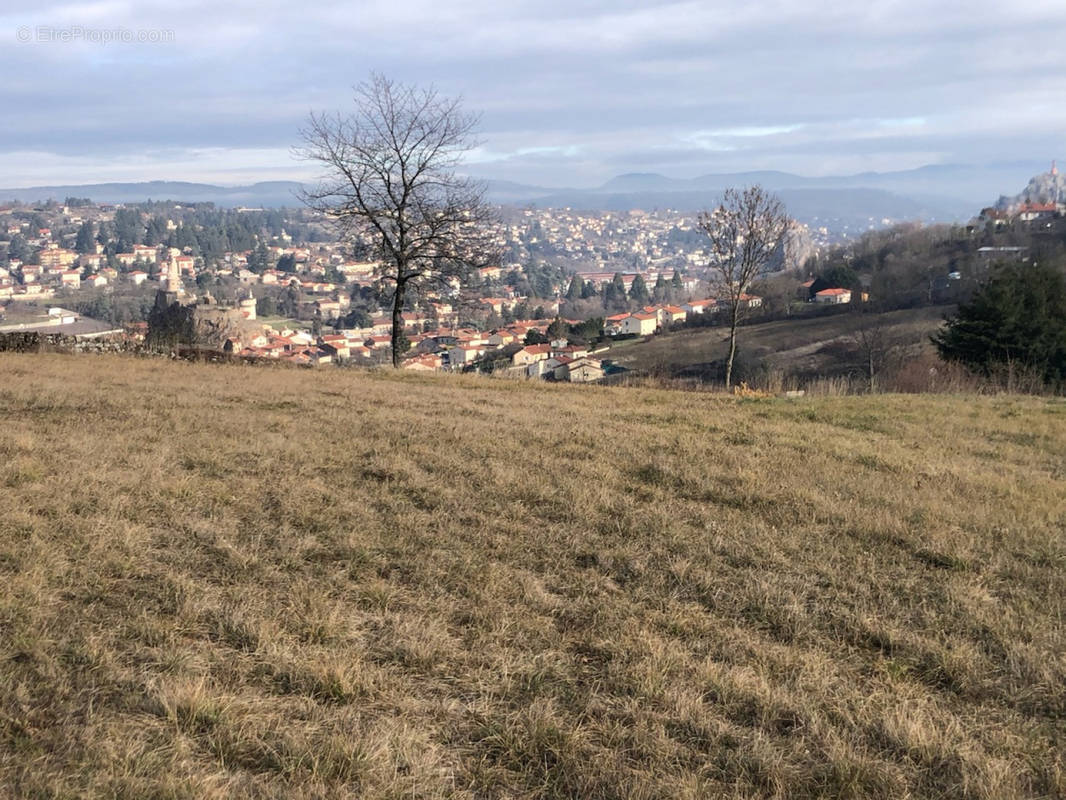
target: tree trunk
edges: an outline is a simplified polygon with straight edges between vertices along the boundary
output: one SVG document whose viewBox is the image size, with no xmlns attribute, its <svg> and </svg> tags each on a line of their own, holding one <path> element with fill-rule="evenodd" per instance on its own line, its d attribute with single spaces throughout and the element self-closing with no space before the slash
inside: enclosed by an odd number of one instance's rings
<svg viewBox="0 0 1066 800">
<path fill-rule="evenodd" d="M 727 360 L 725 380 L 725 387 L 728 392 L 731 387 L 732 372 L 736 350 L 736 338 L 739 315 L 739 300 L 734 305 L 731 314 L 731 318 L 729 344 L 729 351 Z"/>
<path fill-rule="evenodd" d="M 405 282 L 397 280 L 393 303 L 392 316 L 391 344 L 393 368 L 400 368 L 403 357 L 400 346 L 404 336 L 404 322 L 402 317 L 405 289 Z"/>
</svg>

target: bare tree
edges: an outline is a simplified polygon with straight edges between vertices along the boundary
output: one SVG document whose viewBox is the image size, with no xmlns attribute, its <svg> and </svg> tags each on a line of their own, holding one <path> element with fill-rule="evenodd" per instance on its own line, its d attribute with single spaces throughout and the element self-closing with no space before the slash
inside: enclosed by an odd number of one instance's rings
<svg viewBox="0 0 1066 800">
<path fill-rule="evenodd" d="M 790 220 L 781 201 L 773 194 L 756 185 L 742 190 L 727 189 L 718 207 L 710 212 L 700 212 L 698 226 L 709 236 L 712 254 L 722 275 L 724 296 L 729 316 L 729 350 L 726 367 L 725 383 L 727 389 L 731 386 L 732 372 L 736 352 L 737 330 L 741 318 L 748 309 L 747 291 L 751 284 L 771 261 L 789 228 Z"/>
<path fill-rule="evenodd" d="M 479 118 L 462 110 L 459 100 L 442 98 L 433 87 L 423 89 L 394 82 L 376 73 L 357 87 L 353 114 L 311 114 L 308 127 L 301 132 L 303 145 L 296 149 L 297 156 L 320 164 L 325 171 L 316 188 L 303 192 L 304 203 L 334 219 L 347 241 L 370 243 L 380 263 L 379 278 L 394 288 L 392 303 L 392 366 L 401 365 L 405 340 L 402 314 L 406 298 L 430 287 L 454 291 L 470 270 L 494 263 L 498 258 L 493 230 L 494 214 L 484 200 L 485 185 L 455 173 L 463 155 L 476 144 L 472 137 Z"/>
<path fill-rule="evenodd" d="M 878 379 L 881 374 L 898 367 L 905 358 L 908 350 L 920 344 L 920 338 L 893 326 L 882 310 L 876 307 L 866 307 L 859 312 L 858 321 L 852 340 L 858 350 L 870 393 L 878 392 Z"/>
</svg>

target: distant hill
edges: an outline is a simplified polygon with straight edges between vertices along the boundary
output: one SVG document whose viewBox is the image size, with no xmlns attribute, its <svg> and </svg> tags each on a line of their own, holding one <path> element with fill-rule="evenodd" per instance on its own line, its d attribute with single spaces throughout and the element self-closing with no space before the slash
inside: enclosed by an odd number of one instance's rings
<svg viewBox="0 0 1066 800">
<path fill-rule="evenodd" d="M 208 184 L 174 181 L 153 181 L 134 183 L 111 183 L 0 189 L 0 201 L 42 202 L 52 199 L 62 202 L 67 196 L 87 197 L 97 203 L 136 203 L 148 200 L 169 200 L 179 202 L 212 202 L 221 207 L 249 206 L 254 207 L 292 207 L 302 205 L 296 195 L 302 184 L 289 181 L 260 182 L 246 186 L 226 187 Z"/>
<path fill-rule="evenodd" d="M 965 202 L 946 198 L 923 198 L 909 197 L 878 189 L 854 188 L 789 188 L 767 187 L 774 190 L 785 203 L 791 215 L 804 222 L 822 224 L 832 220 L 853 225 L 865 225 L 871 221 L 879 223 L 882 219 L 901 220 L 951 221 L 968 218 L 975 208 Z M 625 211 L 638 208 L 646 210 L 669 208 L 686 211 L 694 211 L 707 208 L 718 200 L 722 189 L 710 189 L 618 191 L 611 192 L 571 190 L 553 193 L 531 200 L 535 205 L 545 207 L 567 207 L 585 210 Z"/>
<path fill-rule="evenodd" d="M 581 189 L 565 188 L 549 190 L 507 182 L 505 194 L 497 191 L 490 181 L 489 196 L 498 202 L 529 203 L 542 207 L 568 207 L 587 210 L 615 210 L 666 208 L 697 210 L 712 205 L 724 189 L 758 183 L 782 196 L 793 215 L 805 222 L 833 220 L 855 225 L 870 221 L 916 219 L 928 221 L 961 221 L 969 218 L 988 196 L 998 194 L 1002 187 L 1018 183 L 1037 168 L 1032 161 L 976 167 L 969 165 L 933 165 L 905 171 L 863 173 L 841 176 L 809 177 L 773 170 L 705 174 L 689 179 L 673 178 L 656 173 L 628 173 L 617 176 L 598 187 Z"/>
<path fill-rule="evenodd" d="M 967 219 L 1006 186 L 1017 186 L 1040 168 L 1032 161 L 985 166 L 937 165 L 896 172 L 868 172 L 844 176 L 809 177 L 778 171 L 755 171 L 705 174 L 692 178 L 673 178 L 656 173 L 625 173 L 593 188 L 549 187 L 499 180 L 486 180 L 489 200 L 502 204 L 616 211 L 661 208 L 696 210 L 711 206 L 726 187 L 759 184 L 780 194 L 795 217 L 806 222 L 825 224 L 826 220 L 855 226 L 889 220 L 961 221 Z M 212 202 L 221 207 L 291 207 L 301 205 L 296 195 L 302 184 L 291 181 L 271 181 L 231 187 L 179 181 L 153 181 L 137 183 L 109 183 L 0 189 L 0 202 L 15 200 L 27 202 L 60 201 L 69 196 L 88 197 L 97 202 L 134 203 L 150 199 L 183 202 Z M 1040 192 L 1041 186 L 1030 186 L 1030 195 Z"/>
</svg>

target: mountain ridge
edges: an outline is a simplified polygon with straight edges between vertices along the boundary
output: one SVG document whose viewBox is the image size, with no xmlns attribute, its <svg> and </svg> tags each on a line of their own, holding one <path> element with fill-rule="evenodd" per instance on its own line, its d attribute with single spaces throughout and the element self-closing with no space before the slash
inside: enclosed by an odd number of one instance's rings
<svg viewBox="0 0 1066 800">
<path fill-rule="evenodd" d="M 502 204 L 617 211 L 658 208 L 696 210 L 713 205 L 724 188 L 759 183 L 780 194 L 796 218 L 809 222 L 832 219 L 854 222 L 914 219 L 945 222 L 966 220 L 993 197 L 1002 197 L 1004 187 L 1022 184 L 1040 171 L 1033 163 L 1018 161 L 976 167 L 963 164 L 933 164 L 907 170 L 883 172 L 867 171 L 850 175 L 806 176 L 776 170 L 706 173 L 689 178 L 675 178 L 655 172 L 630 172 L 618 174 L 598 186 L 582 188 L 541 186 L 500 179 L 486 179 L 488 200 Z M 0 201 L 39 202 L 71 196 L 88 197 L 97 202 L 134 203 L 150 199 L 183 202 L 212 202 L 221 207 L 255 206 L 268 207 L 299 206 L 298 192 L 303 185 L 296 181 L 265 181 L 236 186 L 181 181 L 158 180 L 141 182 L 113 182 L 0 189 Z"/>
</svg>

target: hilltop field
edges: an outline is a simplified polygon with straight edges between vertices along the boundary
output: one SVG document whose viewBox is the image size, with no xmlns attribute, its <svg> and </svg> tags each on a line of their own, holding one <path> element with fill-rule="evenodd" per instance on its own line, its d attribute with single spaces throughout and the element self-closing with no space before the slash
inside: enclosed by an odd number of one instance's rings
<svg viewBox="0 0 1066 800">
<path fill-rule="evenodd" d="M 487 378 L 200 365 L 117 356 L 0 355 L 0 795 L 17 798 L 960 798 L 1053 798 L 1066 796 L 1066 408 L 1062 399 L 995 396 L 865 396 L 749 400 L 709 393 L 514 382 Z"/>
</svg>

